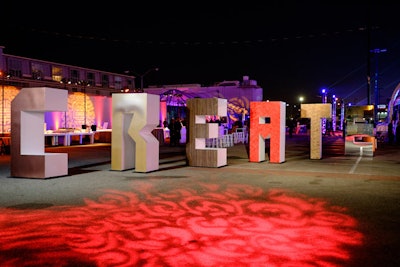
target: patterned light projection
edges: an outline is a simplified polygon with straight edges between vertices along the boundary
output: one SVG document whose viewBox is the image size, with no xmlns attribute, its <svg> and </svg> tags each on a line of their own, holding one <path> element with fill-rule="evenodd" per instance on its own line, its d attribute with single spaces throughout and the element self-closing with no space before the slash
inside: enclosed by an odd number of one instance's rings
<svg viewBox="0 0 400 267">
<path fill-rule="evenodd" d="M 74 93 L 68 95 L 68 112 L 50 112 L 45 114 L 45 117 L 47 130 L 57 130 L 61 128 L 80 129 L 85 122 L 85 114 L 83 98 L 83 93 Z M 86 96 L 86 124 L 89 126 L 96 125 L 98 130 L 106 121 L 111 127 L 111 117 L 112 111 L 111 98 L 103 96 Z"/>
<path fill-rule="evenodd" d="M 233 97 L 228 100 L 227 108 L 227 112 L 230 122 L 234 122 L 239 120 L 244 121 L 243 115 L 244 116 L 249 116 L 249 108 L 250 102 L 247 97 Z"/>
<path fill-rule="evenodd" d="M 105 121 L 111 123 L 111 117 L 112 111 L 111 98 L 103 96 L 86 96 L 86 113 L 85 108 L 84 94 L 80 92 L 76 92 L 68 95 L 68 112 L 55 112 L 47 113 L 45 118 L 47 126 L 47 130 L 57 130 L 60 128 L 80 129 L 85 123 L 85 113 L 86 115 L 86 125 L 90 126 L 97 125 L 99 129 Z"/>
<path fill-rule="evenodd" d="M 84 94 L 80 92 L 76 92 L 68 95 L 68 112 L 49 112 L 45 114 L 45 118 L 47 130 L 56 130 L 60 128 L 73 128 L 80 129 L 85 120 L 84 98 Z M 100 125 L 105 121 L 110 120 L 103 118 L 105 103 L 104 97 L 92 96 L 93 97 L 86 96 L 86 121 L 87 125 Z M 18 94 L 20 90 L 12 86 L 5 86 L 4 95 L 5 93 L 4 106 L 4 132 L 10 132 L 11 128 L 11 102 Z M 0 101 L 0 110 L 3 110 L 2 101 Z M 111 110 L 108 106 L 108 113 L 111 114 Z M 96 101 L 96 111 L 93 101 Z"/>
<path fill-rule="evenodd" d="M 196 183 L 196 187 L 164 188 L 160 193 L 160 188 L 145 181 L 136 181 L 129 191 L 108 190 L 99 199 L 85 199 L 85 205 L 49 207 L 44 205 L 43 209 L 31 210 L 18 206 L 0 209 L 0 261 L 3 266 L 201 266 L 342 266 L 351 259 L 353 252 L 362 245 L 364 236 L 357 230 L 357 221 L 346 213 L 346 208 L 330 205 L 327 201 L 277 189 L 269 190 L 250 185 L 229 183 Z"/>
<path fill-rule="evenodd" d="M 86 95 L 86 100 L 84 99 L 85 97 L 84 93 L 78 92 L 73 93 L 68 95 L 68 111 L 65 118 L 61 121 L 61 125 L 66 125 L 66 128 L 81 128 L 81 126 L 85 124 L 85 115 L 86 117 L 86 125 L 92 126 L 96 124 L 95 117 L 95 112 L 93 103 L 90 97 Z M 85 108 L 85 103 L 86 105 L 86 111 Z"/>
<path fill-rule="evenodd" d="M 4 130 L 5 134 L 6 133 L 11 131 L 11 102 L 19 92 L 19 91 L 16 87 L 12 86 L 4 86 L 4 107 L 3 106 L 3 99 L 0 103 L 0 109 L 2 113 L 4 109 L 4 114 L 2 114 L 2 124 L 4 123 L 4 124 L 0 130 L 0 132 Z"/>
</svg>

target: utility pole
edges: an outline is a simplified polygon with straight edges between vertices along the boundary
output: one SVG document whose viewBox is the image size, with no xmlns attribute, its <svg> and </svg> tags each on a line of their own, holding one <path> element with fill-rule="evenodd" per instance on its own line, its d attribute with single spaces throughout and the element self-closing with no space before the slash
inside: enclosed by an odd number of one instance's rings
<svg viewBox="0 0 400 267">
<path fill-rule="evenodd" d="M 140 74 L 141 84 L 140 88 L 141 92 L 144 92 L 143 84 L 143 80 L 144 76 L 153 71 L 157 71 L 160 69 L 156 67 L 157 68 L 152 68 L 148 70 L 144 73 L 141 75 Z"/>
<path fill-rule="evenodd" d="M 322 103 L 327 103 L 327 96 L 328 92 L 327 89 L 323 89 L 321 90 L 322 96 Z M 321 120 L 322 126 L 321 124 L 322 130 L 322 134 L 325 135 L 326 133 L 326 125 L 327 121 L 326 118 L 322 118 L 322 122 Z"/>
<path fill-rule="evenodd" d="M 379 80 L 379 71 L 378 58 L 378 54 L 382 53 L 387 52 L 387 49 L 382 49 L 376 48 L 371 50 L 370 49 L 370 53 L 374 55 L 375 70 L 374 81 L 374 119 L 376 123 L 377 123 L 379 119 L 377 116 L 378 112 L 378 106 L 380 103 L 380 99 Z"/>
<path fill-rule="evenodd" d="M 367 105 L 370 105 L 371 103 L 371 87 L 370 66 L 371 54 L 370 50 L 371 44 L 371 34 L 370 17 L 370 13 L 369 6 L 368 4 L 367 23 Z"/>
<path fill-rule="evenodd" d="M 158 67 L 154 67 L 149 69 L 145 72 L 142 74 L 136 73 L 135 71 L 129 70 L 124 71 L 125 74 L 127 74 L 131 73 L 135 75 L 140 77 L 140 87 L 139 92 L 144 92 L 144 76 L 145 76 L 151 72 L 154 71 L 158 71 L 159 69 Z M 136 90 L 135 88 L 135 92 L 137 92 Z"/>
<path fill-rule="evenodd" d="M 337 110 L 336 112 L 337 104 L 337 99 L 335 95 L 332 95 L 332 130 L 335 131 L 336 131 L 336 114 Z"/>
</svg>

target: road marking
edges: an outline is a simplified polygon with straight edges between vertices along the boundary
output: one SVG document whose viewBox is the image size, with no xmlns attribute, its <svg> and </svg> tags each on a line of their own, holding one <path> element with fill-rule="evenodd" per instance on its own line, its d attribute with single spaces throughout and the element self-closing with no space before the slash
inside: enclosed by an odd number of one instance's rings
<svg viewBox="0 0 400 267">
<path fill-rule="evenodd" d="M 354 173 L 354 172 L 362 158 L 362 154 L 360 154 L 360 155 L 355 163 L 349 172 L 350 174 Z"/>
</svg>

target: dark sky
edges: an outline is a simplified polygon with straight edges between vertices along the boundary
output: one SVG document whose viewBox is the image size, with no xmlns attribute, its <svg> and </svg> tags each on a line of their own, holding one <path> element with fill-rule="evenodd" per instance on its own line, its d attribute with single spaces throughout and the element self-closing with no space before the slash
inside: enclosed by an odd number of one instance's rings
<svg viewBox="0 0 400 267">
<path fill-rule="evenodd" d="M 335 1 L 282 1 L 245 1 L 221 3 L 204 1 L 179 3 L 175 1 L 142 1 L 144 3 L 111 1 L 106 3 L 65 1 L 62 5 L 52 5 L 35 2 L 25 4 L 23 9 L 17 6 L 2 8 L 6 12 L 0 38 L 0 45 L 5 46 L 5 53 L 108 71 L 122 73 L 127 70 L 142 74 L 152 67 L 159 67 L 159 71 L 150 73 L 143 78 L 145 86 L 152 85 L 196 83 L 205 86 L 225 80 L 242 80 L 242 76 L 248 76 L 264 89 L 264 99 L 297 102 L 300 95 L 305 96 L 305 102 L 321 102 L 319 91 L 324 88 L 349 102 L 367 100 L 367 74 L 369 69 L 373 78 L 378 68 L 381 102 L 385 102 L 400 81 L 400 24 L 398 20 L 400 4 L 339 4 Z M 376 54 L 368 61 L 369 49 L 388 49 L 383 53 Z"/>
</svg>

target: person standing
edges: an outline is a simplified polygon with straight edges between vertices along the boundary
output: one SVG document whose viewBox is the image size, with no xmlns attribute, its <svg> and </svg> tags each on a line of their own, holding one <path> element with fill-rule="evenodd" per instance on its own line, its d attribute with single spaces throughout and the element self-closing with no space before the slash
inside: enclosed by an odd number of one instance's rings
<svg viewBox="0 0 400 267">
<path fill-rule="evenodd" d="M 170 131 L 170 146 L 175 146 L 176 144 L 176 139 L 175 122 L 175 118 L 171 118 L 170 123 L 169 121 L 168 127 Z"/>
<path fill-rule="evenodd" d="M 163 127 L 166 128 L 168 127 L 168 123 L 166 118 L 163 122 Z"/>
<path fill-rule="evenodd" d="M 288 123 L 289 135 L 290 138 L 294 137 L 293 136 L 294 129 L 295 127 L 293 119 L 290 119 Z"/>
<path fill-rule="evenodd" d="M 182 128 L 182 124 L 181 123 L 180 118 L 172 118 L 169 124 L 170 134 L 170 146 L 176 146 L 180 144 L 181 134 L 180 132 Z"/>
<path fill-rule="evenodd" d="M 180 145 L 181 135 L 182 124 L 180 118 L 178 118 L 180 117 L 176 118 L 174 123 L 175 139 L 175 144 L 179 146 Z"/>
<path fill-rule="evenodd" d="M 298 120 L 295 127 L 295 133 L 298 134 L 299 134 L 300 130 L 301 126 L 300 128 L 300 123 Z"/>
</svg>

